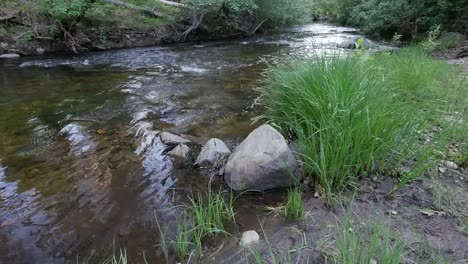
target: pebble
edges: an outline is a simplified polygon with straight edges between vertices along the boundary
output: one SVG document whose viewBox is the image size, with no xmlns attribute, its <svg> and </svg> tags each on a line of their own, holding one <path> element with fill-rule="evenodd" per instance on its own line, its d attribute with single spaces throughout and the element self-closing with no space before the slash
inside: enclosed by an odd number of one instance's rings
<svg viewBox="0 0 468 264">
<path fill-rule="evenodd" d="M 392 210 L 394 211 L 391 211 L 392 216 L 393 215 L 397 215 L 398 213 L 399 212 Z"/>
<path fill-rule="evenodd" d="M 457 164 L 451 161 L 446 161 L 442 164 L 447 168 L 450 169 L 454 169 L 454 170 L 458 169 L 458 168 Z"/>
<path fill-rule="evenodd" d="M 252 243 L 259 241 L 260 238 L 258 233 L 257 232 L 253 230 L 250 230 L 243 233 L 242 236 L 240 243 L 241 246 L 246 246 Z"/>
</svg>

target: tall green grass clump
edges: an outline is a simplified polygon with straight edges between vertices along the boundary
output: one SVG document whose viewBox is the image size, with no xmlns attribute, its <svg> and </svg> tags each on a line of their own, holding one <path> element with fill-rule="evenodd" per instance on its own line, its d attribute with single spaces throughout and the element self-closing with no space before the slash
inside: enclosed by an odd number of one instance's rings
<svg viewBox="0 0 468 264">
<path fill-rule="evenodd" d="M 163 251 L 167 263 L 169 263 L 169 246 L 175 251 L 180 261 L 190 263 L 189 259 L 193 256 L 201 256 L 203 252 L 203 243 L 207 240 L 219 234 L 228 234 L 226 231 L 226 224 L 235 221 L 235 214 L 233 204 L 233 195 L 231 192 L 228 197 L 224 197 L 221 191 L 213 192 L 209 184 L 207 195 L 203 197 L 200 193 L 196 196 L 189 197 L 189 204 L 182 214 L 182 219 L 178 221 L 176 233 L 173 240 L 167 237 L 157 222 L 161 235 L 160 239 L 161 241 L 160 245 Z"/>
<path fill-rule="evenodd" d="M 300 188 L 296 186 L 296 187 L 290 190 L 289 190 L 286 204 L 285 204 L 283 213 L 286 218 L 293 219 L 297 219 L 302 220 L 304 217 L 304 210 L 302 196 L 302 192 Z"/>
<path fill-rule="evenodd" d="M 317 177 L 326 194 L 330 194 L 334 191 L 341 190 L 353 182 L 358 175 L 364 172 L 369 172 L 377 168 L 383 168 L 401 156 L 397 145 L 404 146 L 407 150 L 414 143 L 416 136 L 415 130 L 420 127 L 423 119 L 416 106 L 399 98 L 399 92 L 382 79 L 381 73 L 369 66 L 370 62 L 359 56 L 343 56 L 338 55 L 330 57 L 316 56 L 308 60 L 296 61 L 272 70 L 267 86 L 263 90 L 259 101 L 267 108 L 264 116 L 292 139 L 298 139 L 303 157 L 305 175 Z"/>
</svg>

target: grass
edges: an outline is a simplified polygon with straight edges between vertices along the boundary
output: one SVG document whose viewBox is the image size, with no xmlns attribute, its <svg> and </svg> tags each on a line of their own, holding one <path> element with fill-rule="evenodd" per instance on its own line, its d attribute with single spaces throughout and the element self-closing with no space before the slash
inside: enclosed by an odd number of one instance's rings
<svg viewBox="0 0 468 264">
<path fill-rule="evenodd" d="M 392 236 L 390 230 L 386 227 L 380 224 L 374 224 L 369 232 L 357 229 L 353 224 L 350 215 L 341 226 L 336 236 L 337 236 L 336 244 L 337 252 L 334 259 L 334 263 L 347 264 L 380 263 L 378 264 L 400 264 L 404 254 L 403 249 L 403 245 L 399 238 Z"/>
<path fill-rule="evenodd" d="M 114 254 L 108 258 L 108 259 L 101 263 L 104 264 L 125 264 L 129 263 L 128 260 L 127 253 L 125 249 L 123 251 L 122 249 L 118 251 L 120 252 L 114 252 Z"/>
<path fill-rule="evenodd" d="M 301 148 L 305 175 L 317 178 L 324 191 L 328 195 L 353 186 L 360 175 L 368 175 L 376 171 L 394 171 L 403 163 L 412 159 L 416 160 L 413 173 L 403 176 L 401 185 L 405 184 L 424 173 L 427 160 L 424 156 L 417 157 L 420 132 L 439 119 L 446 113 L 464 104 L 459 95 L 468 91 L 460 82 L 452 66 L 429 58 L 420 47 L 402 49 L 395 53 L 382 53 L 368 56 L 356 55 L 344 56 L 337 54 L 330 56 L 322 56 L 316 55 L 306 60 L 294 61 L 271 70 L 267 84 L 261 92 L 260 102 L 267 109 L 262 117 L 280 129 L 291 139 L 297 139 Z"/>
<path fill-rule="evenodd" d="M 170 245 L 175 252 L 180 260 L 188 263 L 192 255 L 201 256 L 203 252 L 203 243 L 208 239 L 213 238 L 219 234 L 228 234 L 225 227 L 227 223 L 235 221 L 235 214 L 233 206 L 233 195 L 231 192 L 226 200 L 221 191 L 213 192 L 210 184 L 206 198 L 200 194 L 189 199 L 189 207 L 183 213 L 183 219 L 177 225 L 177 232 L 174 239 L 168 238 L 158 224 L 161 236 L 159 245 L 162 249 L 167 263 L 169 263 L 169 257 Z"/>
<path fill-rule="evenodd" d="M 301 187 L 296 187 L 292 189 L 288 192 L 288 194 L 287 201 L 284 207 L 284 211 L 283 212 L 285 217 L 291 219 L 298 219 L 300 220 L 304 218 L 304 209 L 302 197 L 302 192 L 300 188 Z"/>
</svg>

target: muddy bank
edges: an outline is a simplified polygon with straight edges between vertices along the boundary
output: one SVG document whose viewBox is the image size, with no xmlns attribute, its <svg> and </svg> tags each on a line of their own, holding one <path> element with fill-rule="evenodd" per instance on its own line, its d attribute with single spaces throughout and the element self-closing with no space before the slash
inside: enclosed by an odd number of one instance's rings
<svg viewBox="0 0 468 264">
<path fill-rule="evenodd" d="M 186 39 L 182 34 L 188 25 L 181 23 L 175 23 L 173 24 L 161 25 L 151 29 L 116 28 L 111 30 L 91 27 L 76 33 L 75 40 L 80 46 L 79 53 L 141 47 L 156 46 L 168 44 L 185 43 L 192 43 L 196 42 L 222 40 L 247 37 L 240 32 L 231 32 L 227 34 L 218 34 L 215 32 L 201 32 L 189 35 Z M 69 42 L 59 39 L 41 39 L 31 43 L 25 43 L 13 38 L 5 38 L 0 41 L 0 54 L 18 54 L 22 56 L 34 56 L 48 54 L 72 54 L 73 50 L 70 47 Z"/>
</svg>

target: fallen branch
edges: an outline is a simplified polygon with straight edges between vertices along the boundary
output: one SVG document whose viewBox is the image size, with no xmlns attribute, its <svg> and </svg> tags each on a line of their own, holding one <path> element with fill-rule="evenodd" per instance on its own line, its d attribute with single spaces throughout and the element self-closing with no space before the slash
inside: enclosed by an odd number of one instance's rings
<svg viewBox="0 0 468 264">
<path fill-rule="evenodd" d="M 138 11 L 145 14 L 150 16 L 163 18 L 167 16 L 166 15 L 160 12 L 158 12 L 154 10 L 148 9 L 138 6 L 119 0 L 103 0 L 107 3 L 123 7 L 137 11 Z"/>
<path fill-rule="evenodd" d="M 175 2 L 164 0 L 157 0 L 160 2 L 166 5 L 172 6 L 180 8 L 190 8 L 186 5 L 181 3 Z"/>
<path fill-rule="evenodd" d="M 261 22 L 252 30 L 251 31 L 249 34 L 250 35 L 254 35 L 257 30 L 269 19 L 266 19 Z"/>
</svg>

